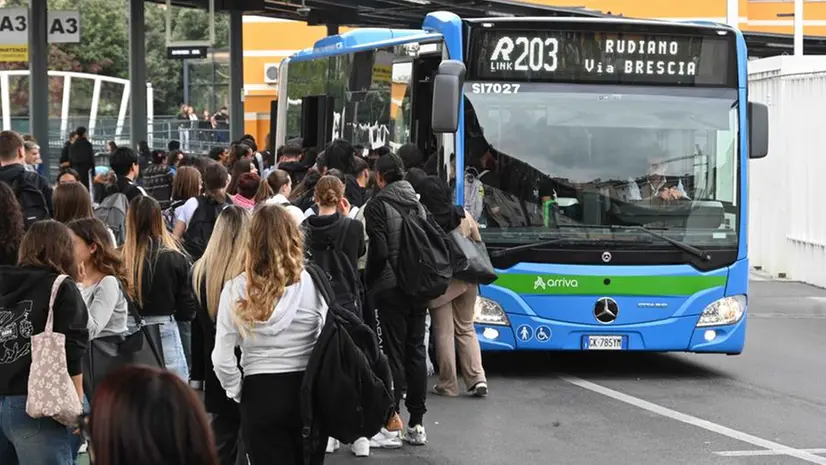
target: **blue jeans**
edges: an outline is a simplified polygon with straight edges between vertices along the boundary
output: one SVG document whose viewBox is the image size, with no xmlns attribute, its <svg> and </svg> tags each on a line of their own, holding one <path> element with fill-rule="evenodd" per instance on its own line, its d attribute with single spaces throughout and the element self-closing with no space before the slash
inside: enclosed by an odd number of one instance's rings
<svg viewBox="0 0 826 465">
<path fill-rule="evenodd" d="M 33 419 L 25 412 L 27 396 L 0 396 L 0 464 L 7 465 L 70 465 L 74 464 L 73 453 L 73 433 L 65 426 L 50 418 Z"/>
<path fill-rule="evenodd" d="M 175 373 L 186 383 L 189 381 L 189 372 L 186 358 L 178 326 L 173 316 L 144 316 L 144 320 L 147 325 L 160 325 L 161 344 L 165 361 L 166 369 Z M 136 331 L 137 326 L 132 317 L 128 317 L 128 329 L 131 334 Z"/>
</svg>

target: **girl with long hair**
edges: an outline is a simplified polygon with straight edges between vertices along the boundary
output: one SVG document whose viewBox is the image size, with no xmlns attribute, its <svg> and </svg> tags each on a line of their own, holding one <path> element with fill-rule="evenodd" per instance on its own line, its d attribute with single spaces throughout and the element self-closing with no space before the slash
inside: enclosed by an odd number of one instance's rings
<svg viewBox="0 0 826 465">
<path fill-rule="evenodd" d="M 250 213 L 244 208 L 232 205 L 224 209 L 219 216 L 212 236 L 203 257 L 194 264 L 192 275 L 192 285 L 198 305 L 196 321 L 198 325 L 195 334 L 200 330 L 205 363 L 205 390 L 204 403 L 207 411 L 213 415 L 212 424 L 218 446 L 219 458 L 222 465 L 235 465 L 240 458 L 246 457 L 239 439 L 240 425 L 240 415 L 237 403 L 230 400 L 216 377 L 210 355 L 215 347 L 216 327 L 215 321 L 218 311 L 221 293 L 225 283 L 241 274 L 244 270 L 246 248 L 249 235 Z"/>
<path fill-rule="evenodd" d="M 90 339 L 123 334 L 127 332 L 127 303 L 122 286 L 127 280 L 123 259 L 120 253 L 110 241 L 108 228 L 99 220 L 94 218 L 85 218 L 72 221 L 68 225 L 73 241 L 79 276 L 78 286 L 89 313 L 88 329 Z"/>
<path fill-rule="evenodd" d="M 167 230 L 164 224 L 160 206 L 156 200 L 147 196 L 133 198 L 128 211 L 126 222 L 126 239 L 123 250 L 128 290 L 146 323 L 160 325 L 161 340 L 166 367 L 180 376 L 183 380 L 188 381 L 189 373 L 180 332 L 176 321 L 190 321 L 194 318 L 195 306 L 188 277 L 190 265 L 187 257 L 182 253 L 178 242 Z M 128 323 L 131 331 L 136 323 L 130 318 Z"/>
<path fill-rule="evenodd" d="M 6 183 L 0 182 L 0 265 L 14 265 L 17 263 L 19 247 L 24 234 L 24 220 L 21 207 L 16 198 L 12 189 Z"/>
<path fill-rule="evenodd" d="M 61 223 L 66 224 L 75 219 L 89 218 L 94 217 L 91 198 L 89 191 L 82 184 L 76 183 L 63 183 L 55 187 L 53 194 L 53 219 Z"/>
<path fill-rule="evenodd" d="M 65 335 L 65 358 L 66 368 L 74 383 L 78 403 L 83 398 L 82 379 L 82 361 L 89 339 L 87 328 L 87 311 L 76 285 L 78 274 L 72 238 L 66 226 L 53 220 L 34 222 L 20 244 L 18 266 L 0 266 L 0 304 L 4 319 L 3 343 L 0 347 L 0 357 L 4 362 L 0 367 L 0 416 L 2 423 L 0 430 L 0 464 L 73 464 L 73 457 L 78 445 L 70 429 L 51 418 L 31 418 L 26 412 L 29 379 L 32 362 L 31 337 L 43 333 L 46 327 L 53 285 L 60 275 L 69 275 L 56 290 L 53 312 L 53 332 Z"/>
<path fill-rule="evenodd" d="M 304 237 L 285 209 L 276 205 L 262 205 L 253 215 L 244 263 L 244 272 L 227 283 L 221 295 L 217 316 L 216 344 L 212 356 L 216 375 L 228 397 L 240 402 L 241 422 L 244 433 L 243 440 L 252 465 L 267 465 L 275 463 L 300 465 L 304 463 L 300 393 L 303 375 L 329 309 L 304 266 Z M 321 449 L 312 451 L 310 464 L 319 464 L 324 462 L 323 443 Z M 235 352 L 237 345 L 242 349 L 241 370 Z"/>
<path fill-rule="evenodd" d="M 266 203 L 279 205 L 285 208 L 297 224 L 301 224 L 304 219 L 304 215 L 301 209 L 296 207 L 290 203 L 289 198 L 292 192 L 292 180 L 288 172 L 280 169 L 275 169 L 262 182 L 255 198 L 256 204 Z"/>
<path fill-rule="evenodd" d="M 164 210 L 164 214 L 165 220 L 170 231 L 174 230 L 177 222 L 177 218 L 186 202 L 193 198 L 197 197 L 202 191 L 202 177 L 201 173 L 197 168 L 190 166 L 186 166 L 178 169 L 173 181 L 171 203 L 169 207 Z"/>
<path fill-rule="evenodd" d="M 93 465 L 142 465 L 151 464 L 218 465 L 215 447 L 207 416 L 196 393 L 173 374 L 150 367 L 131 365 L 109 374 L 95 391 L 90 415 L 81 423 L 81 432 L 90 443 L 90 457 Z"/>
</svg>

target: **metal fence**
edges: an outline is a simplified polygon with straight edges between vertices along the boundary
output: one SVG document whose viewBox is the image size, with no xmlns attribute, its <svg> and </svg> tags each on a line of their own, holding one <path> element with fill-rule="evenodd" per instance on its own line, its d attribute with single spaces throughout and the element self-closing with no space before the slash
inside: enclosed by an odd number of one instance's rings
<svg viewBox="0 0 826 465">
<path fill-rule="evenodd" d="M 205 155 L 214 147 L 227 147 L 229 143 L 229 127 L 213 128 L 209 122 L 197 121 L 183 121 L 171 116 L 161 116 L 148 121 L 148 143 L 150 150 L 168 150 L 170 142 L 177 141 L 185 153 L 197 155 Z M 125 121 L 122 127 L 118 127 L 117 119 L 99 118 L 93 132 L 87 137 L 99 153 L 107 153 L 107 143 L 112 140 L 119 146 L 130 146 L 136 149 L 138 141 L 131 141 L 129 120 Z M 50 119 L 49 141 L 46 145 L 41 141 L 41 146 L 48 146 L 50 157 L 48 172 L 53 179 L 59 170 L 59 156 L 69 135 L 60 132 L 61 121 L 57 119 Z M 12 129 L 21 133 L 29 133 L 29 118 L 12 118 Z M 88 125 L 88 117 L 72 117 L 70 128 Z M 106 157 L 97 157 L 101 163 L 106 163 Z"/>
</svg>

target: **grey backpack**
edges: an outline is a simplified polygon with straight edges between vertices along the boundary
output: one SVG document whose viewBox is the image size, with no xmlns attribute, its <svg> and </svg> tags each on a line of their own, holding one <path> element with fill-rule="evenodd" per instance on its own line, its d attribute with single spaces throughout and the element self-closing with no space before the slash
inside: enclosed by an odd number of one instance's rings
<svg viewBox="0 0 826 465">
<path fill-rule="evenodd" d="M 125 194 L 119 193 L 115 193 L 105 198 L 99 205 L 94 208 L 94 213 L 95 217 L 104 223 L 113 232 L 117 246 L 119 247 L 123 245 L 125 241 L 126 217 L 128 206 L 128 200 Z"/>
</svg>

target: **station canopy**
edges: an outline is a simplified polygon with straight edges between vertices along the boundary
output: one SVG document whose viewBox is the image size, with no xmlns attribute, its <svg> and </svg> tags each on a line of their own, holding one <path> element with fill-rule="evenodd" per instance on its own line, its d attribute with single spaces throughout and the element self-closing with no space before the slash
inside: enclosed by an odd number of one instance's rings
<svg viewBox="0 0 826 465">
<path fill-rule="evenodd" d="M 440 10 L 453 12 L 462 17 L 554 16 L 559 17 L 612 17 L 611 12 L 596 11 L 584 8 L 559 7 L 509 0 L 358 0 L 213 0 L 217 11 L 226 11 L 232 8 L 241 9 L 244 13 L 306 22 L 311 25 L 323 25 L 330 24 L 359 27 L 385 27 L 418 28 L 427 13 Z M 757 58 L 788 54 L 793 52 L 793 35 L 744 31 L 750 57 Z M 826 37 L 808 36 L 804 40 L 804 53 L 814 55 L 826 55 Z M 208 8 L 209 0 L 172 0 L 175 5 L 204 9 Z M 164 4 L 166 0 L 146 0 Z"/>
</svg>

